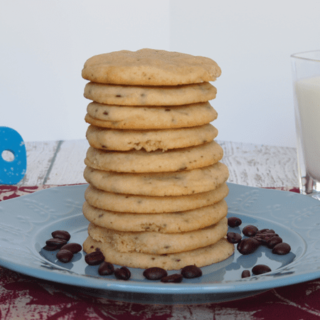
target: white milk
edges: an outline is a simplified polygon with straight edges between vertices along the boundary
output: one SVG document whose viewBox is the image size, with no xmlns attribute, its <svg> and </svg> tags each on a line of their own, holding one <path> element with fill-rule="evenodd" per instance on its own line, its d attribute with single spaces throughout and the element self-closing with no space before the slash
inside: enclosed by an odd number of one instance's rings
<svg viewBox="0 0 320 320">
<path fill-rule="evenodd" d="M 297 81 L 295 85 L 301 124 L 301 139 L 303 147 L 304 160 L 307 173 L 314 179 L 320 183 L 320 77 L 315 77 L 313 78 L 308 78 Z"/>
</svg>

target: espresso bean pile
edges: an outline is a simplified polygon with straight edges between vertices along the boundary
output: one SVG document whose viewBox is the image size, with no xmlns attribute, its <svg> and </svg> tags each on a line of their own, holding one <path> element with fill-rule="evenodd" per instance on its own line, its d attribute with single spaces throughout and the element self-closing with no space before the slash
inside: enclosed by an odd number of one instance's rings
<svg viewBox="0 0 320 320">
<path fill-rule="evenodd" d="M 168 276 L 167 271 L 161 268 L 155 267 L 149 268 L 144 271 L 143 275 L 144 275 L 146 279 L 151 280 L 161 280 L 161 282 L 166 283 L 178 283 L 182 282 L 183 278 L 185 278 L 189 279 L 198 277 L 202 276 L 202 272 L 200 268 L 199 268 L 195 265 L 190 265 L 183 268 L 182 269 L 180 274 L 176 273 Z"/>
<path fill-rule="evenodd" d="M 127 267 L 123 267 L 115 269 L 114 268 L 113 264 L 109 263 L 110 262 L 105 261 L 105 258 L 102 252 L 98 249 L 96 249 L 96 251 L 90 253 L 85 256 L 85 260 L 87 264 L 91 266 L 98 265 L 99 265 L 98 271 L 99 275 L 104 276 L 106 276 L 114 274 L 117 279 L 122 280 L 129 280 L 131 276 L 131 272 L 130 271 Z"/>
<path fill-rule="evenodd" d="M 237 249 L 241 254 L 246 255 L 250 254 L 254 252 L 262 245 L 267 247 L 272 250 L 273 254 L 283 255 L 287 254 L 292 250 L 289 244 L 283 242 L 282 238 L 272 229 L 265 229 L 259 230 L 256 226 L 248 225 L 242 229 L 242 233 L 249 238 L 242 238 L 239 233 L 232 232 L 228 232 L 227 239 L 230 243 L 237 244 Z M 255 275 L 263 274 L 264 273 L 272 271 L 268 266 L 260 264 L 253 267 L 251 272 Z M 229 217 L 228 220 L 228 226 L 232 228 L 239 227 L 242 223 L 241 219 L 234 217 Z M 249 270 L 243 270 L 241 277 L 243 278 L 250 277 L 251 275 Z"/>
<path fill-rule="evenodd" d="M 60 249 L 56 255 L 57 259 L 63 263 L 67 263 L 71 261 L 73 257 L 74 254 L 79 252 L 82 250 L 82 246 L 80 244 L 74 243 L 67 243 L 70 239 L 71 238 L 70 234 L 66 231 L 61 230 L 57 230 L 51 233 L 53 238 L 50 239 L 46 241 L 46 246 L 42 248 L 47 251 L 54 251 L 58 249 Z"/>
</svg>

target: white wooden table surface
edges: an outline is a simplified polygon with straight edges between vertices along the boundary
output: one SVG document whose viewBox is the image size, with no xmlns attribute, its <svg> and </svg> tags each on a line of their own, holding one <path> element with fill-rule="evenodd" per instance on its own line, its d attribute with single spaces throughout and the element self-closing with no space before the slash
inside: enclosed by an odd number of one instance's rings
<svg viewBox="0 0 320 320">
<path fill-rule="evenodd" d="M 259 187 L 289 187 L 298 186 L 297 173 L 296 148 L 270 146 L 218 141 L 224 150 L 224 155 L 223 162 L 228 166 L 230 173 L 229 182 L 245 185 Z M 87 140 L 72 140 L 68 141 L 34 142 L 26 142 L 27 156 L 27 160 L 28 166 L 26 175 L 19 185 L 37 185 L 48 184 L 53 185 L 85 183 L 83 176 L 83 171 L 85 167 L 84 160 L 88 144 Z"/>
</svg>

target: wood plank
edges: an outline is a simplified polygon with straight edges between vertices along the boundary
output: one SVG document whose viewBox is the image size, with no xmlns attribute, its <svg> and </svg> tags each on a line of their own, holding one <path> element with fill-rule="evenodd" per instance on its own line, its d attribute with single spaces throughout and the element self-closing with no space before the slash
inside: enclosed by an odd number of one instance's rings
<svg viewBox="0 0 320 320">
<path fill-rule="evenodd" d="M 83 177 L 83 173 L 85 166 L 84 161 L 86 154 L 89 145 L 87 140 L 75 140 L 63 141 L 60 146 L 58 150 L 52 167 L 44 184 L 55 184 L 53 185 L 69 184 L 84 183 L 86 182 Z"/>
<path fill-rule="evenodd" d="M 57 149 L 58 141 L 50 141 L 46 142 L 27 142 L 25 143 L 27 154 L 27 171 L 25 177 L 17 185 L 25 185 L 29 186 L 36 185 L 42 185 L 52 162 L 56 149 Z"/>
<path fill-rule="evenodd" d="M 230 171 L 229 182 L 256 187 L 289 187 L 298 186 L 297 159 L 295 148 L 260 145 L 240 143 L 220 141 L 218 141 L 224 150 L 224 157 L 222 162 L 228 166 Z"/>
</svg>

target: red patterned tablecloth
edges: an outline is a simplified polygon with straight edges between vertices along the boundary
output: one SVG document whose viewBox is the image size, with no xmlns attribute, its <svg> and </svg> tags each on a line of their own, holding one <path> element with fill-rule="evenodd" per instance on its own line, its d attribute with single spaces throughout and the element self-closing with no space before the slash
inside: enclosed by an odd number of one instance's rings
<svg viewBox="0 0 320 320">
<path fill-rule="evenodd" d="M 300 284 L 274 289 L 252 297 L 230 302 L 199 305 L 176 305 L 172 306 L 160 305 L 146 305 L 112 301 L 102 298 L 96 298 L 71 291 L 64 285 L 34 278 L 20 274 L 4 268 L 0 267 L 0 320 L 19 319 L 36 319 L 51 320 L 55 319 L 76 320 L 93 319 L 128 320 L 132 319 L 183 320 L 195 319 L 204 320 L 249 320 L 272 319 L 309 320 L 320 319 L 320 280 L 315 280 Z M 51 186 L 18 187 L 14 186 L 0 186 L 0 201 L 20 196 L 27 193 L 31 193 Z M 298 192 L 297 188 L 289 191 Z"/>
</svg>

